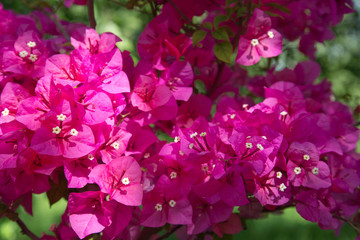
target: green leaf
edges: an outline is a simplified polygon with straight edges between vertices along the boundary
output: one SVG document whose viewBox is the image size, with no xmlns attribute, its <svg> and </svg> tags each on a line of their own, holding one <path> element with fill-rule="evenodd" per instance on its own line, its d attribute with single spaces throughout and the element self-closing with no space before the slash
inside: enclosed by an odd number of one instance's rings
<svg viewBox="0 0 360 240">
<path fill-rule="evenodd" d="M 198 79 L 199 80 L 195 80 L 194 84 L 195 88 L 196 89 L 198 93 L 202 94 L 206 94 L 206 87 L 204 83 L 202 82 L 204 81 L 202 81 Z"/>
<path fill-rule="evenodd" d="M 285 13 L 290 14 L 291 14 L 291 11 L 285 6 L 274 2 L 270 2 L 270 3 L 265 4 L 271 7 L 276 10 L 279 10 Z"/>
<path fill-rule="evenodd" d="M 173 142 L 173 138 L 169 136 L 169 135 L 164 132 L 160 130 L 157 130 L 156 133 L 156 135 L 160 141 L 167 141 L 169 144 L 169 142 Z"/>
<path fill-rule="evenodd" d="M 222 40 L 229 41 L 229 37 L 227 31 L 223 28 L 220 28 L 216 29 L 216 30 L 212 32 L 212 36 L 216 39 L 218 40 Z"/>
<path fill-rule="evenodd" d="M 212 30 L 213 26 L 211 22 L 204 22 L 202 25 L 205 29 Z"/>
<path fill-rule="evenodd" d="M 238 0 L 226 0 L 226 5 L 227 7 L 234 3 L 238 2 Z"/>
<path fill-rule="evenodd" d="M 233 48 L 230 42 L 219 42 L 221 43 L 217 43 L 214 47 L 214 49 L 213 49 L 215 54 L 218 59 L 223 61 L 227 63 L 230 63 L 231 59 L 232 51 L 233 53 Z"/>
<path fill-rule="evenodd" d="M 207 34 L 207 32 L 203 30 L 199 30 L 195 32 L 194 33 L 192 37 L 193 45 L 194 46 L 205 38 Z"/>
<path fill-rule="evenodd" d="M 214 20 L 214 25 L 215 29 L 217 28 L 220 23 L 227 20 L 228 18 L 227 16 L 223 15 L 217 15 Z"/>
</svg>

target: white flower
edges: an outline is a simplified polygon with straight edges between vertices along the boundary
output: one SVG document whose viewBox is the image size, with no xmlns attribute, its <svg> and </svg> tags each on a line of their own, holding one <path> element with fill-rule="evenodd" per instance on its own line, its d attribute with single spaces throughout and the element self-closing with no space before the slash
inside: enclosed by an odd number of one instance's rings
<svg viewBox="0 0 360 240">
<path fill-rule="evenodd" d="M 111 144 L 112 147 L 117 150 L 119 149 L 120 145 L 118 142 L 115 142 Z"/>
<path fill-rule="evenodd" d="M 175 172 L 171 172 L 170 175 L 170 179 L 175 179 L 177 177 L 177 173 Z"/>
<path fill-rule="evenodd" d="M 28 54 L 28 52 L 24 50 L 20 52 L 19 55 L 21 58 L 25 58 Z"/>
<path fill-rule="evenodd" d="M 73 136 L 77 136 L 78 135 L 78 131 L 76 129 L 72 128 L 70 132 L 71 135 Z"/>
<path fill-rule="evenodd" d="M 126 177 L 122 179 L 122 183 L 125 185 L 128 185 L 130 182 L 128 178 Z"/>
<path fill-rule="evenodd" d="M 4 108 L 4 110 L 0 113 L 4 116 L 8 116 L 10 112 L 8 108 Z"/>
<path fill-rule="evenodd" d="M 261 151 L 265 149 L 264 148 L 261 144 L 257 144 L 257 148 Z"/>
<path fill-rule="evenodd" d="M 158 203 L 155 205 L 156 212 L 157 211 L 162 211 L 162 204 Z"/>
<path fill-rule="evenodd" d="M 174 207 L 176 205 L 176 201 L 172 200 L 170 200 L 169 203 L 170 207 Z"/>
<path fill-rule="evenodd" d="M 246 143 L 246 148 L 252 149 L 251 148 L 253 147 L 252 143 Z"/>
<path fill-rule="evenodd" d="M 287 187 L 286 187 L 284 183 L 282 183 L 281 185 L 280 183 L 279 190 L 283 192 Z"/>
<path fill-rule="evenodd" d="M 294 170 L 295 174 L 297 174 L 297 175 L 301 173 L 301 168 L 299 167 L 295 167 Z"/>
<path fill-rule="evenodd" d="M 59 134 L 61 132 L 61 128 L 59 126 L 55 126 L 57 127 L 54 127 L 52 132 L 56 134 Z"/>
<path fill-rule="evenodd" d="M 62 121 L 64 121 L 66 119 L 66 115 L 65 115 L 61 113 L 62 114 L 57 115 L 57 120 Z"/>
<path fill-rule="evenodd" d="M 38 59 L 36 55 L 34 54 L 30 54 L 29 59 L 30 60 L 33 62 L 34 62 Z"/>
<path fill-rule="evenodd" d="M 254 46 L 254 47 L 258 45 L 259 43 L 258 39 L 252 39 L 251 42 L 252 46 Z"/>
<path fill-rule="evenodd" d="M 36 46 L 36 43 L 32 41 L 29 41 L 27 44 L 27 46 L 31 48 Z"/>
<path fill-rule="evenodd" d="M 273 39 L 271 38 L 274 38 L 274 33 L 272 31 L 268 31 L 267 34 L 269 37 L 269 38 Z"/>
</svg>

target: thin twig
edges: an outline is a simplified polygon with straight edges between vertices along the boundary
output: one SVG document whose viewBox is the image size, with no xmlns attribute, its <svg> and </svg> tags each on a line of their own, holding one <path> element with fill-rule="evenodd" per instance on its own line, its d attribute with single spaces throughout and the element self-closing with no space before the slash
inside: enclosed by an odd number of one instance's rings
<svg viewBox="0 0 360 240">
<path fill-rule="evenodd" d="M 247 15 L 245 19 L 244 20 L 240 19 L 241 20 L 240 23 L 241 23 L 231 43 L 233 47 L 233 50 L 235 50 L 237 46 L 235 46 L 239 43 L 240 37 L 241 35 L 245 34 L 247 29 L 244 27 L 242 26 L 247 24 L 251 16 L 251 12 L 252 2 L 250 1 L 248 1 L 247 8 Z M 218 64 L 218 71 L 214 82 L 207 95 L 209 95 L 209 96 L 220 86 L 218 86 L 223 72 L 225 67 L 225 62 L 222 62 Z M 167 0 L 169 1 L 171 0 Z"/>
<path fill-rule="evenodd" d="M 152 1 L 150 0 L 148 0 L 149 5 L 150 5 L 153 17 L 156 17 L 157 15 L 156 9 L 155 6 L 154 6 Z"/>
<path fill-rule="evenodd" d="M 88 0 L 87 7 L 88 5 L 88 14 L 90 25 L 91 28 L 95 29 L 96 27 L 96 23 L 94 11 L 94 1 L 92 0 Z"/>
<path fill-rule="evenodd" d="M 67 31 L 66 31 L 64 27 L 60 22 L 55 13 L 51 13 L 43 9 L 40 9 L 44 14 L 50 18 L 64 37 L 70 42 L 70 36 Z"/>
<path fill-rule="evenodd" d="M 34 233 L 29 230 L 23 221 L 19 218 L 16 221 L 16 222 L 20 227 L 21 228 L 21 232 L 29 237 L 30 239 L 35 240 L 39 240 L 41 239 L 37 237 Z"/>
<path fill-rule="evenodd" d="M 140 12 L 145 14 L 152 15 L 152 14 L 144 10 L 136 8 L 129 8 L 129 6 L 123 3 L 119 2 L 116 0 L 109 0 L 109 1 L 119 5 L 130 10 L 132 10 Z"/>
<path fill-rule="evenodd" d="M 172 0 L 167 0 L 167 2 L 169 2 L 178 12 L 185 21 L 189 24 L 197 29 L 199 29 L 199 26 L 196 25 L 184 14 Z"/>
<path fill-rule="evenodd" d="M 11 206 L 13 206 L 15 203 L 16 207 L 20 202 L 21 200 L 19 199 L 13 203 L 10 207 L 6 204 L 1 201 L 0 202 L 1 207 L 3 210 L 1 213 L 1 215 L 5 215 L 8 219 L 17 223 L 21 229 L 21 232 L 29 237 L 30 239 L 35 240 L 40 240 L 39 236 L 38 238 L 33 232 L 32 233 L 29 229 L 25 224 L 19 217 L 17 213 L 13 210 Z"/>
</svg>

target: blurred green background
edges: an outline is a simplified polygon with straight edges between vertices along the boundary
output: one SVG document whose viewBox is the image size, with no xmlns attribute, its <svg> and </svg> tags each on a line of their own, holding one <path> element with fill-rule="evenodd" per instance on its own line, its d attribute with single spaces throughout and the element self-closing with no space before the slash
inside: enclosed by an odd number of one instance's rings
<svg viewBox="0 0 360 240">
<path fill-rule="evenodd" d="M 321 78 L 326 78 L 332 82 L 335 99 L 345 103 L 350 106 L 353 111 L 360 103 L 360 19 L 359 15 L 360 9 L 360 0 L 354 0 L 356 13 L 345 16 L 344 21 L 334 29 L 337 39 L 317 45 L 316 61 L 320 63 L 322 68 Z M 248 229 L 236 235 L 233 239 L 272 240 L 291 240 L 334 239 L 349 240 L 355 238 L 355 233 L 348 224 L 344 226 L 339 236 L 335 237 L 333 231 L 323 231 L 315 224 L 304 220 L 297 214 L 295 209 L 286 209 L 283 214 L 271 215 L 267 218 L 247 221 Z M 119 36 L 123 41 L 118 45 L 121 50 L 130 50 L 136 63 L 138 58 L 136 51 L 136 44 L 139 34 L 152 17 L 151 15 L 140 11 L 129 10 L 124 7 L 109 0 L 95 0 L 95 14 L 98 32 L 112 32 Z M 39 236 L 44 232 L 51 234 L 48 230 L 51 225 L 60 222 L 61 215 L 66 207 L 66 200 L 61 200 L 50 208 L 45 194 L 33 196 L 33 208 L 34 216 L 28 216 L 20 206 L 18 211 L 21 218 L 32 231 Z M 20 229 L 17 224 L 3 218 L 0 221 L 0 240 L 16 240 L 29 239 L 20 233 Z M 88 23 L 87 8 L 83 6 L 74 6 L 69 9 L 62 8 L 58 10 L 59 17 L 73 22 L 81 22 Z M 0 0 L 6 9 L 12 9 L 20 13 L 28 13 L 29 10 L 23 0 Z M 297 61 L 307 59 L 295 49 L 294 57 L 295 61 L 283 61 L 284 67 L 293 67 Z M 56 4 L 57 0 L 48 0 L 44 2 Z M 142 9 L 150 13 L 151 9 Z M 34 0 L 29 0 L 26 2 L 34 2 Z"/>
</svg>

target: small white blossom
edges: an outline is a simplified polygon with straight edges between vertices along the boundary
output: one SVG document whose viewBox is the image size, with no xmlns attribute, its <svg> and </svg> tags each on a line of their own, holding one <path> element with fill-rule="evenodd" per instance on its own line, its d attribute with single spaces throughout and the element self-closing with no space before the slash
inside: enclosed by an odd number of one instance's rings
<svg viewBox="0 0 360 240">
<path fill-rule="evenodd" d="M 262 136 L 263 139 L 267 140 L 267 137 L 266 136 Z"/>
<path fill-rule="evenodd" d="M 126 177 L 121 180 L 124 185 L 128 185 L 130 182 L 128 178 Z"/>
<path fill-rule="evenodd" d="M 178 136 L 177 135 L 174 139 L 175 144 L 176 143 L 180 141 L 180 137 Z"/>
<path fill-rule="evenodd" d="M 34 62 L 38 59 L 36 55 L 34 54 L 30 54 L 29 59 L 30 60 L 33 62 Z"/>
<path fill-rule="evenodd" d="M 288 115 L 288 112 L 287 111 L 283 111 L 279 114 L 282 116 L 284 116 Z"/>
<path fill-rule="evenodd" d="M 110 195 L 108 194 L 105 198 L 106 201 L 110 201 Z"/>
<path fill-rule="evenodd" d="M 175 179 L 177 177 L 177 173 L 175 172 L 171 172 L 170 175 L 170 179 Z"/>
<path fill-rule="evenodd" d="M 120 145 L 118 142 L 115 142 L 111 144 L 112 147 L 117 150 L 119 149 Z"/>
<path fill-rule="evenodd" d="M 299 167 L 295 167 L 294 170 L 295 174 L 297 174 L 297 175 L 301 173 L 301 168 Z"/>
<path fill-rule="evenodd" d="M 66 115 L 65 115 L 61 113 L 62 114 L 57 115 L 57 120 L 62 121 L 64 121 L 66 119 Z"/>
<path fill-rule="evenodd" d="M 176 205 L 176 201 L 172 200 L 170 200 L 169 203 L 170 207 L 174 207 Z"/>
<path fill-rule="evenodd" d="M 232 119 L 234 119 L 236 116 L 236 114 L 231 114 L 230 117 Z"/>
<path fill-rule="evenodd" d="M 155 205 L 156 212 L 157 211 L 162 211 L 162 204 L 158 203 Z"/>
<path fill-rule="evenodd" d="M 267 33 L 268 37 L 272 39 L 273 37 L 274 39 L 274 33 L 272 31 L 268 31 Z"/>
<path fill-rule="evenodd" d="M 197 136 L 198 134 L 199 133 L 195 132 L 191 134 L 190 137 L 191 138 L 193 138 Z"/>
<path fill-rule="evenodd" d="M 93 160 L 94 158 L 93 154 L 88 154 L 88 158 L 89 160 Z"/>
<path fill-rule="evenodd" d="M 204 137 L 208 134 L 205 132 L 204 132 L 200 133 L 201 138 L 202 137 Z"/>
<path fill-rule="evenodd" d="M 184 156 L 185 155 L 180 149 L 179 151 L 179 155 Z"/>
<path fill-rule="evenodd" d="M 319 173 L 319 169 L 316 167 L 315 166 L 312 170 L 312 172 L 315 176 L 316 175 Z"/>
<path fill-rule="evenodd" d="M 209 168 L 207 164 L 202 164 L 202 168 L 201 166 L 202 171 L 206 172 L 210 169 Z"/>
<path fill-rule="evenodd" d="M 0 113 L 4 116 L 8 116 L 10 112 L 8 108 L 4 108 L 4 110 Z"/>
<path fill-rule="evenodd" d="M 29 41 L 27 44 L 27 46 L 31 48 L 36 46 L 36 43 L 32 41 Z"/>
<path fill-rule="evenodd" d="M 261 151 L 265 149 L 264 148 L 261 144 L 257 144 L 257 148 Z"/>
<path fill-rule="evenodd" d="M 61 128 L 59 126 L 55 126 L 57 127 L 54 127 L 52 132 L 56 134 L 59 134 L 61 132 Z"/>
<path fill-rule="evenodd" d="M 194 143 L 190 143 L 188 147 L 190 148 L 188 149 L 193 149 L 194 145 Z"/>
<path fill-rule="evenodd" d="M 251 42 L 252 46 L 254 46 L 254 47 L 258 45 L 259 43 L 258 39 L 252 39 Z"/>
<path fill-rule="evenodd" d="M 70 132 L 71 135 L 73 136 L 77 136 L 78 135 L 78 131 L 76 129 L 72 128 Z"/>
<path fill-rule="evenodd" d="M 278 171 L 276 174 L 276 177 L 280 179 L 282 176 L 282 172 Z"/>
<path fill-rule="evenodd" d="M 280 183 L 279 190 L 283 192 L 287 187 L 286 186 L 283 182 L 281 185 Z"/>
<path fill-rule="evenodd" d="M 308 160 L 310 159 L 310 156 L 306 154 L 303 156 L 303 159 L 307 161 Z"/>
<path fill-rule="evenodd" d="M 21 58 L 26 58 L 24 57 L 28 56 L 28 52 L 24 50 L 20 52 L 19 55 Z"/>
<path fill-rule="evenodd" d="M 146 159 L 150 157 L 150 153 L 148 152 L 146 153 L 145 153 L 143 157 Z"/>
<path fill-rule="evenodd" d="M 252 149 L 251 148 L 253 147 L 252 143 L 246 143 L 246 148 Z"/>
</svg>

